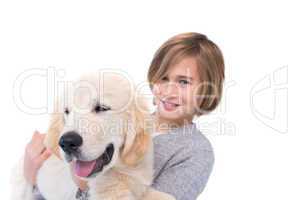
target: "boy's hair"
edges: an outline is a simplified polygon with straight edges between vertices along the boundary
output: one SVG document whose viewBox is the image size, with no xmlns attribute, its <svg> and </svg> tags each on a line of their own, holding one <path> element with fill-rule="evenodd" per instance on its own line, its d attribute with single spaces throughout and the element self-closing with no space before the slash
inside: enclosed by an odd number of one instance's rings
<svg viewBox="0 0 300 200">
<path fill-rule="evenodd" d="M 199 116 L 207 113 L 215 109 L 221 100 L 224 77 L 224 61 L 222 53 L 218 46 L 202 34 L 193 32 L 176 35 L 168 40 L 159 48 L 155 54 L 148 71 L 148 81 L 149 81 L 151 90 L 156 82 L 162 79 L 170 66 L 177 63 L 182 58 L 191 56 L 195 58 L 197 62 L 201 85 L 199 86 L 198 97 L 198 105 L 196 115 Z"/>
</svg>

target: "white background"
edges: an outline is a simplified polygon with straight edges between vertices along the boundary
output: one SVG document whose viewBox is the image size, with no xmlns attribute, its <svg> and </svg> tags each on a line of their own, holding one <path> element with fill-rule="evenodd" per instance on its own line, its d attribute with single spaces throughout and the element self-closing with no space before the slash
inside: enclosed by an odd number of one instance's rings
<svg viewBox="0 0 300 200">
<path fill-rule="evenodd" d="M 215 150 L 216 160 L 213 172 L 205 189 L 198 199 L 230 199 L 234 200 L 249 199 L 299 199 L 299 151 L 299 132 L 295 130 L 296 111 L 299 112 L 298 99 L 296 78 L 300 64 L 296 59 L 296 53 L 299 54 L 299 13 L 299 6 L 291 1 L 211 1 L 110 1 L 106 3 L 98 1 L 15 1 L 0 1 L 0 83 L 1 136 L 0 155 L 1 199 L 9 199 L 9 179 L 12 167 L 21 155 L 34 130 L 45 132 L 48 124 L 48 114 L 31 114 L 19 108 L 14 100 L 13 86 L 19 75 L 33 68 L 48 71 L 53 69 L 66 71 L 62 79 L 75 77 L 84 72 L 105 68 L 120 68 L 130 74 L 138 84 L 145 80 L 149 64 L 155 51 L 165 40 L 178 33 L 194 31 L 204 33 L 222 49 L 226 63 L 226 79 L 223 98 L 219 108 L 209 115 L 198 119 L 197 124 L 202 131 L 211 141 Z M 23 82 L 22 95 L 25 104 L 34 107 L 46 106 L 48 97 L 45 77 L 32 77 L 29 81 Z"/>
</svg>

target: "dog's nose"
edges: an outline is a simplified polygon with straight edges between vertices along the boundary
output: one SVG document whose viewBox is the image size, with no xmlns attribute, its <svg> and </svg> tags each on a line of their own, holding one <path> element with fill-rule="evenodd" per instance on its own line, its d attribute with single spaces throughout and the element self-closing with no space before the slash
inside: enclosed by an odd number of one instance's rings
<svg viewBox="0 0 300 200">
<path fill-rule="evenodd" d="M 70 153 L 75 153 L 82 144 L 83 142 L 82 137 L 77 133 L 73 131 L 71 131 L 66 133 L 60 138 L 59 142 L 59 146 L 67 153 L 72 154 Z"/>
</svg>

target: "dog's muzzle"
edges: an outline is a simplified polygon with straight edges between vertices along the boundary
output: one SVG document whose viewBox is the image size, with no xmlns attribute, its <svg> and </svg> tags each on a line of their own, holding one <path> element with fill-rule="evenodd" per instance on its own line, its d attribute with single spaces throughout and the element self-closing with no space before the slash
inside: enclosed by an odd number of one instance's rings
<svg viewBox="0 0 300 200">
<path fill-rule="evenodd" d="M 77 133 L 73 131 L 71 131 L 66 133 L 61 137 L 59 141 L 59 145 L 65 153 L 66 159 L 69 163 L 70 162 L 74 159 L 72 158 L 75 157 L 74 163 L 73 168 L 74 166 L 74 171 L 77 176 L 84 177 L 91 177 L 102 171 L 104 167 L 110 163 L 113 157 L 115 150 L 113 143 L 109 143 L 106 147 L 104 151 L 97 159 L 93 160 L 81 160 L 80 156 L 80 152 L 79 148 L 83 145 L 83 140 L 81 136 Z"/>
</svg>

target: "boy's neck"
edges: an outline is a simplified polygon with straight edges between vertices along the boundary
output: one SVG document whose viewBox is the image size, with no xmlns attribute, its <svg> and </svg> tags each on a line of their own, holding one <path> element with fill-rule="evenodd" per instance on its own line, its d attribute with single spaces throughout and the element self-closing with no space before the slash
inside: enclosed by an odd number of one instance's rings
<svg viewBox="0 0 300 200">
<path fill-rule="evenodd" d="M 152 114 L 154 119 L 155 125 L 155 130 L 156 132 L 160 132 L 165 133 L 172 129 L 182 127 L 186 125 L 188 125 L 192 123 L 193 118 L 192 116 L 188 118 L 181 119 L 175 120 L 169 120 L 161 117 L 156 113 L 158 112 L 155 112 Z"/>
</svg>

